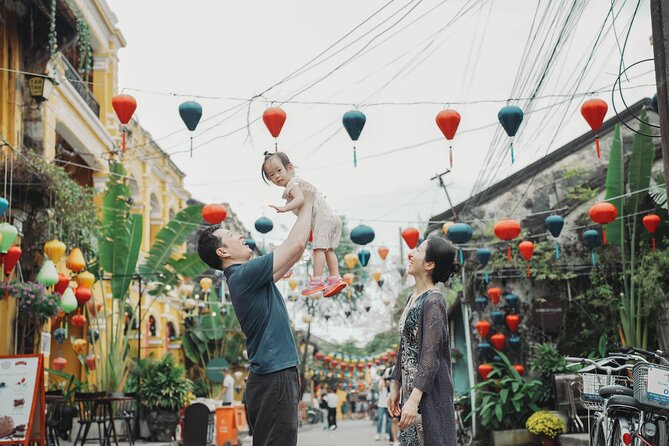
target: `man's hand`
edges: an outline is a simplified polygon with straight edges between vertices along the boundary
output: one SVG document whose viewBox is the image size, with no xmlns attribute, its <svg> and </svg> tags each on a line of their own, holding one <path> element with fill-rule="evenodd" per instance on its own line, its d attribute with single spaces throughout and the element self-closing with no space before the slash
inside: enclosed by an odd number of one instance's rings
<svg viewBox="0 0 669 446">
<path fill-rule="evenodd" d="M 396 386 L 391 384 L 391 389 L 388 396 L 387 401 L 387 405 L 389 413 L 393 417 L 399 417 L 401 414 L 399 407 L 399 391 Z"/>
<path fill-rule="evenodd" d="M 311 184 L 303 180 L 301 180 L 299 186 L 299 187 L 301 191 L 304 196 L 305 201 L 313 203 L 315 196 L 315 187 Z"/>
</svg>

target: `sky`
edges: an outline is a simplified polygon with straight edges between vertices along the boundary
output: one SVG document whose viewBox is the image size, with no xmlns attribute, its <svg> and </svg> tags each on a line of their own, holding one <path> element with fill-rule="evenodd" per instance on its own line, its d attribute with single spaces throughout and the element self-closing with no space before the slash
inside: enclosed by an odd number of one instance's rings
<svg viewBox="0 0 669 446">
<path fill-rule="evenodd" d="M 435 123 L 435 115 L 444 108 L 457 109 L 462 119 L 454 140 L 452 170 L 444 177 L 453 205 L 491 185 L 589 130 L 578 109 L 584 100 L 597 96 L 611 103 L 610 89 L 618 76 L 623 46 L 625 67 L 652 57 L 649 1 L 635 1 L 613 0 L 614 21 L 610 16 L 611 0 L 381 0 L 325 2 L 300 0 L 237 2 L 209 0 L 108 0 L 128 45 L 119 52 L 119 90 L 138 98 L 137 118 L 186 175 L 185 185 L 193 197 L 204 202 L 227 202 L 258 241 L 280 243 L 296 218 L 291 214 L 278 215 L 267 205 L 281 202 L 281 189 L 265 184 L 259 175 L 264 151 L 274 149 L 274 140 L 260 119 L 265 108 L 280 105 L 288 115 L 277 145 L 290 156 L 300 176 L 314 184 L 351 227 L 365 223 L 377 232 L 372 248 L 387 244 L 396 263 L 399 255 L 399 230 L 410 225 L 424 230 L 429 217 L 450 208 L 444 192 L 431 177 L 448 169 L 449 145 Z M 628 69 L 621 82 L 628 105 L 655 92 L 652 62 L 642 62 Z M 527 113 L 515 140 L 516 163 L 511 164 L 507 138 L 497 122 L 497 111 L 507 104 L 522 106 Z M 203 118 L 193 135 L 194 153 L 189 157 L 189 134 L 178 114 L 179 103 L 192 99 L 203 105 Z M 358 165 L 353 167 L 353 144 L 342 125 L 342 114 L 356 108 L 366 114 L 366 124 L 357 143 Z M 364 319 L 353 325 L 343 320 L 338 329 L 320 328 L 318 333 L 335 340 L 353 336 L 361 342 L 374 334 L 362 326 Z M 252 230 L 254 221 L 263 215 L 272 219 L 276 228 L 264 237 Z M 544 66 L 550 58 L 550 69 L 542 76 Z M 611 106 L 606 118 L 615 116 Z M 607 89 L 591 96 L 584 93 Z M 618 110 L 624 106 L 617 95 Z M 603 28 L 596 47 L 593 42 Z M 570 26 L 561 27 L 569 16 Z"/>
</svg>

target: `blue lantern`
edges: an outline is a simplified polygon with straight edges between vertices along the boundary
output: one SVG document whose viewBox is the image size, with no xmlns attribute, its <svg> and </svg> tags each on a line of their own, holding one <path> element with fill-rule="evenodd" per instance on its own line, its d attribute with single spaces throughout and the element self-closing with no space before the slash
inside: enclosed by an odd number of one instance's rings
<svg viewBox="0 0 669 446">
<path fill-rule="evenodd" d="M 476 256 L 480 263 L 485 269 L 488 263 L 492 252 L 490 249 L 486 248 L 480 248 L 476 250 Z M 489 283 L 489 279 L 487 270 L 485 270 L 485 278 L 486 284 Z"/>
<path fill-rule="evenodd" d="M 550 215 L 545 220 L 545 225 L 548 230 L 555 238 L 559 237 L 564 225 L 564 220 L 562 216 L 556 215 Z M 556 259 L 560 259 L 559 246 L 556 239 L 555 248 L 555 253 Z"/>
<path fill-rule="evenodd" d="M 509 137 L 514 137 L 516 134 L 522 122 L 524 115 L 523 111 L 518 106 L 506 106 L 501 109 L 498 114 L 498 119 L 504 129 Z M 515 163 L 515 159 L 513 141 L 510 144 L 512 163 Z"/>
<path fill-rule="evenodd" d="M 202 106 L 198 103 L 194 101 L 187 101 L 180 104 L 179 109 L 179 113 L 188 130 L 192 132 L 196 130 L 198 124 L 202 116 Z M 193 142 L 193 137 L 191 132 L 190 143 L 190 156 L 192 157 Z"/>
<path fill-rule="evenodd" d="M 257 246 L 255 241 L 252 239 L 250 238 L 245 240 L 246 245 L 253 251 L 255 251 Z"/>
<path fill-rule="evenodd" d="M 453 243 L 458 244 L 463 244 L 468 242 L 471 238 L 473 234 L 473 228 L 469 225 L 465 223 L 457 223 L 450 226 L 447 231 L 447 236 Z M 464 263 L 462 247 L 459 252 L 460 265 Z"/>
<path fill-rule="evenodd" d="M 504 295 L 504 298 L 509 308 L 514 309 L 514 310 L 518 308 L 519 298 L 519 296 L 513 293 L 509 293 Z"/>
<path fill-rule="evenodd" d="M 482 362 L 487 362 L 492 352 L 492 348 L 490 344 L 487 342 L 482 342 L 478 344 L 479 352 L 479 360 Z"/>
<path fill-rule="evenodd" d="M 8 200 L 3 197 L 0 197 L 0 216 L 3 215 L 8 208 L 9 207 L 9 203 Z"/>
<path fill-rule="evenodd" d="M 599 231 L 594 229 L 590 229 L 583 232 L 583 238 L 586 244 L 591 250 L 591 258 L 593 266 L 597 265 L 596 264 L 595 248 L 601 245 L 601 240 L 600 236 Z"/>
<path fill-rule="evenodd" d="M 475 299 L 475 303 L 478 308 L 480 312 L 484 311 L 488 303 L 488 299 L 485 297 L 481 296 L 477 296 Z"/>
<path fill-rule="evenodd" d="M 262 217 L 256 220 L 254 225 L 256 230 L 261 233 L 265 234 L 269 232 L 273 229 L 273 223 L 269 218 L 265 217 Z"/>
<path fill-rule="evenodd" d="M 361 249 L 358 253 L 358 259 L 360 263 L 363 267 L 366 267 L 371 257 L 371 252 L 365 249 Z"/>
<path fill-rule="evenodd" d="M 490 315 L 494 325 L 503 327 L 505 324 L 505 313 L 497 310 L 491 312 Z"/>
<path fill-rule="evenodd" d="M 57 328 L 53 333 L 54 339 L 57 343 L 63 345 L 67 337 L 67 331 L 63 328 Z"/>
<path fill-rule="evenodd" d="M 520 351 L 521 343 L 521 339 L 517 336 L 511 336 L 507 341 L 507 342 L 509 346 L 512 351 L 516 352 Z"/>
<path fill-rule="evenodd" d="M 365 245 L 373 241 L 375 237 L 374 231 L 371 227 L 364 225 L 359 225 L 351 230 L 350 237 L 351 241 L 359 245 Z"/>
<path fill-rule="evenodd" d="M 492 359 L 492 362 L 497 363 L 498 363 L 502 362 L 501 357 L 499 355 L 495 354 Z"/>
<path fill-rule="evenodd" d="M 357 141 L 363 129 L 366 122 L 366 118 L 365 114 L 357 110 L 353 110 L 346 112 L 343 116 L 343 124 L 346 130 L 350 137 L 353 141 Z M 354 144 L 354 167 L 358 166 L 357 165 L 357 158 L 356 147 Z"/>
<path fill-rule="evenodd" d="M 99 331 L 96 329 L 89 329 L 87 333 L 87 337 L 90 344 L 95 344 L 99 338 Z"/>
</svg>

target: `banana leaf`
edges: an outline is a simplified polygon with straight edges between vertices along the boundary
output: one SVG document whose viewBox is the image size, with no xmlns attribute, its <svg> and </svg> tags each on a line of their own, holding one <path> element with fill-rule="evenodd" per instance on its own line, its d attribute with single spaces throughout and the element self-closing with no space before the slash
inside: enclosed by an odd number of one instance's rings
<svg viewBox="0 0 669 446">
<path fill-rule="evenodd" d="M 119 229 L 127 228 L 128 217 L 130 210 L 130 204 L 128 200 L 130 193 L 129 188 L 124 184 L 123 179 L 126 173 L 124 167 L 119 163 L 110 163 L 110 174 L 103 200 L 103 204 L 101 224 L 101 233 L 98 238 L 99 250 L 99 261 L 102 269 L 113 274 L 113 263 L 114 259 L 117 255 L 126 256 L 123 245 L 127 246 L 127 244 L 117 244 L 116 233 Z"/>
<path fill-rule="evenodd" d="M 188 359 L 194 363 L 198 364 L 200 361 L 199 351 L 195 343 L 191 338 L 190 334 L 186 332 L 182 338 L 182 346 L 185 355 Z"/>
<path fill-rule="evenodd" d="M 185 243 L 188 237 L 202 220 L 202 206 L 198 205 L 194 206 L 190 206 L 178 212 L 172 220 L 159 231 L 147 257 L 146 261 L 140 266 L 139 270 L 141 274 L 154 274 L 159 271 L 164 270 L 176 247 Z"/>
<path fill-rule="evenodd" d="M 646 195 L 650 182 L 652 166 L 654 158 L 654 150 L 653 143 L 650 137 L 640 134 L 635 134 L 634 138 L 628 178 L 629 190 L 631 195 L 628 201 L 627 215 L 633 215 L 639 212 L 639 207 Z M 650 129 L 647 123 L 646 113 L 643 110 L 640 115 L 641 122 L 639 126 L 639 132 L 650 134 Z"/>
<path fill-rule="evenodd" d="M 181 258 L 177 259 L 169 258 L 167 264 L 178 274 L 184 277 L 194 278 L 205 272 L 207 270 L 208 266 L 202 261 L 197 253 L 184 254 Z"/>
<path fill-rule="evenodd" d="M 127 294 L 137 263 L 141 246 L 142 239 L 143 219 L 142 215 L 134 214 L 129 217 L 127 224 L 127 228 L 120 228 L 116 233 L 119 237 L 114 245 L 120 245 L 126 249 L 122 251 L 118 249 L 113 260 L 113 265 L 111 285 L 113 298 L 118 299 L 123 299 Z"/>
<path fill-rule="evenodd" d="M 201 317 L 201 321 L 204 333 L 209 340 L 217 341 L 222 339 L 225 335 L 225 330 L 222 323 L 220 317 L 214 317 L 208 314 Z"/>
<path fill-rule="evenodd" d="M 606 193 L 605 200 L 615 205 L 619 212 L 623 211 L 622 203 L 623 205 L 624 185 L 623 181 L 624 175 L 624 165 L 622 159 L 622 145 L 620 125 L 616 125 L 611 146 L 606 181 Z M 623 226 L 623 219 L 621 218 L 611 223 L 606 226 L 607 236 L 609 243 L 620 246 L 622 240 Z"/>
</svg>

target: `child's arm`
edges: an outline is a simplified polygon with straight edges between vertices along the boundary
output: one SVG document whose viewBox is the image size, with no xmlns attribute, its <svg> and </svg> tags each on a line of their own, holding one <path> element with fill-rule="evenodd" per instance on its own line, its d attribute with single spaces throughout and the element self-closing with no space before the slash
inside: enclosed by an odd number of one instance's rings
<svg viewBox="0 0 669 446">
<path fill-rule="evenodd" d="M 291 201 L 286 204 L 287 205 L 282 206 L 270 205 L 270 207 L 274 208 L 277 212 L 282 213 L 292 211 L 301 208 L 305 201 L 304 196 L 302 192 L 299 187 L 293 187 L 290 191 Z"/>
</svg>

